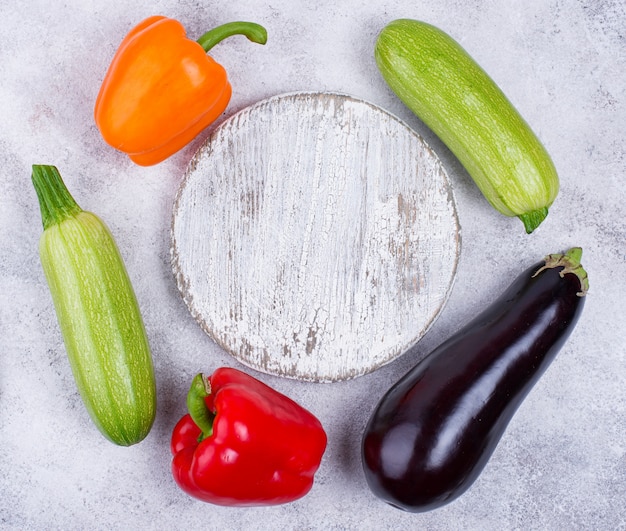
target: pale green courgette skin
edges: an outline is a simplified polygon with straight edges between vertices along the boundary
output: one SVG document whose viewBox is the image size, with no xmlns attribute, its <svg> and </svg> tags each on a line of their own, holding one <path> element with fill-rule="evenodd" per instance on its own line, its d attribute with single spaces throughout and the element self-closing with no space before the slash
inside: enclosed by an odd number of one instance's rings
<svg viewBox="0 0 626 531">
<path fill-rule="evenodd" d="M 517 216 L 522 220 L 528 233 L 532 232 L 545 218 L 559 191 L 559 181 L 555 167 L 548 153 L 528 125 L 495 83 L 455 40 L 434 26 L 416 20 L 400 19 L 391 22 L 381 31 L 375 44 L 375 60 L 384 79 L 400 100 L 438 136 L 456 156 L 493 207 L 506 216 Z"/>
<path fill-rule="evenodd" d="M 156 414 L 156 388 L 151 354 L 145 329 L 136 298 L 122 258 L 111 234 L 103 222 L 95 215 L 80 209 L 67 190 L 57 170 L 52 166 L 33 166 L 33 181 L 39 198 L 44 226 L 39 245 L 40 258 L 52 297 L 72 370 L 78 389 L 91 418 L 104 436 L 118 445 L 127 446 L 137 443 L 144 439 L 151 429 Z"/>
</svg>

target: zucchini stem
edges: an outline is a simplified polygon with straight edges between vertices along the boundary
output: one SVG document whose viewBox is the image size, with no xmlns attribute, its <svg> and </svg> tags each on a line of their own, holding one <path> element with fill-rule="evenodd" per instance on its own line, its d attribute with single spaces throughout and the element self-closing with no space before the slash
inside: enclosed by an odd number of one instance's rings
<svg viewBox="0 0 626 531">
<path fill-rule="evenodd" d="M 546 218 L 548 214 L 548 207 L 544 207 L 530 212 L 527 212 L 518 216 L 523 223 L 527 234 L 531 234 L 542 222 Z"/>
<path fill-rule="evenodd" d="M 32 165 L 32 181 L 38 197 L 44 230 L 53 225 L 61 222 L 68 218 L 76 215 L 82 211 L 66 187 L 57 168 L 50 165 Z"/>
</svg>

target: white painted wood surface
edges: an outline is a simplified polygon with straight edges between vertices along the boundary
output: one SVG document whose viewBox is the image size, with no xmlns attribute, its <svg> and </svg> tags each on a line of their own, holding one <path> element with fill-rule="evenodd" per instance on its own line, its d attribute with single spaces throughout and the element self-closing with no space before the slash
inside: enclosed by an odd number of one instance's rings
<svg viewBox="0 0 626 531">
<path fill-rule="evenodd" d="M 460 250 L 460 232 L 453 195 L 445 171 L 435 153 L 404 123 L 372 104 L 344 95 L 324 93 L 297 93 L 278 96 L 246 108 L 220 125 L 193 158 L 175 200 L 172 224 L 172 261 L 177 283 L 187 306 L 202 328 L 220 345 L 247 366 L 268 373 L 310 381 L 329 382 L 357 377 L 390 362 L 423 336 L 441 310 L 452 287 Z"/>
</svg>

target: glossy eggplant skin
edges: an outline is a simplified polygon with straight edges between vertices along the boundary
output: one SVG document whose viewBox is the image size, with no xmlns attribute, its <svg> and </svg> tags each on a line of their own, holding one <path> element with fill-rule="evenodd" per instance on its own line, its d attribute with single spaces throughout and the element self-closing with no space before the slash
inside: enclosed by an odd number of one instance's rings
<svg viewBox="0 0 626 531">
<path fill-rule="evenodd" d="M 395 507 L 412 512 L 423 512 L 435 509 L 454 500 L 469 488 L 483 470 L 516 410 L 555 357 L 576 324 L 584 304 L 588 283 L 582 265 L 576 273 L 562 266 L 549 266 L 548 258 L 566 255 L 550 255 L 545 261 L 533 266 L 520 275 L 497 301 L 421 361 L 385 394 L 373 413 L 366 427 L 362 443 L 362 456 L 366 480 L 373 493 Z"/>
</svg>

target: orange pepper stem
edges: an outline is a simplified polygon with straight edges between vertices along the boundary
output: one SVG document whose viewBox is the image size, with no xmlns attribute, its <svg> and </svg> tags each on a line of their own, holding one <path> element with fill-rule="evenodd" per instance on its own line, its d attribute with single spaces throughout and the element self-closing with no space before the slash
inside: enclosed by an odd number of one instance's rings
<svg viewBox="0 0 626 531">
<path fill-rule="evenodd" d="M 197 41 L 207 53 L 217 44 L 229 37 L 235 35 L 245 35 L 250 41 L 264 45 L 267 41 L 267 32 L 265 28 L 255 23 L 247 22 L 230 22 L 222 25 L 210 30 L 200 37 Z"/>
</svg>

